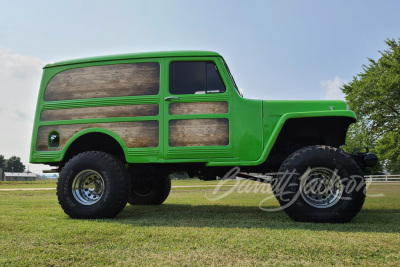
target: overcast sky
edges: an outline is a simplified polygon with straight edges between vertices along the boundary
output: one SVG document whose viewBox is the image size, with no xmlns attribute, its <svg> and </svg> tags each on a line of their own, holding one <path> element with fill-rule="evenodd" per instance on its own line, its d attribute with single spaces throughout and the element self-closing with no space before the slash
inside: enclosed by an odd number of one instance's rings
<svg viewBox="0 0 400 267">
<path fill-rule="evenodd" d="M 384 39 L 400 37 L 400 1 L 285 1 L 254 1 L 208 1 L 204 0 L 162 1 L 101 1 L 15 1 L 2 1 L 0 9 L 0 153 L 7 158 L 13 155 L 21 157 L 24 164 L 28 165 L 32 125 L 42 66 L 47 63 L 67 59 L 100 55 L 152 51 L 177 50 L 209 50 L 218 52 L 224 56 L 238 85 L 247 97 L 267 99 L 344 99 L 339 87 L 362 70 L 361 66 L 368 63 L 367 58 L 379 58 L 378 50 L 385 49 Z M 42 166 L 30 165 L 31 171 L 41 170 Z"/>
</svg>

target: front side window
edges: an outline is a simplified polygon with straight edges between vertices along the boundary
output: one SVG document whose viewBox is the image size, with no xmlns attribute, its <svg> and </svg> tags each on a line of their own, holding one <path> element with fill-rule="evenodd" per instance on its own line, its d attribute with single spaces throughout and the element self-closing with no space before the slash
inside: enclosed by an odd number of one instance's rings
<svg viewBox="0 0 400 267">
<path fill-rule="evenodd" d="M 170 64 L 169 85 L 169 89 L 171 94 L 198 94 L 221 93 L 225 92 L 226 89 L 216 66 L 214 62 L 202 62 L 173 62 Z"/>
</svg>

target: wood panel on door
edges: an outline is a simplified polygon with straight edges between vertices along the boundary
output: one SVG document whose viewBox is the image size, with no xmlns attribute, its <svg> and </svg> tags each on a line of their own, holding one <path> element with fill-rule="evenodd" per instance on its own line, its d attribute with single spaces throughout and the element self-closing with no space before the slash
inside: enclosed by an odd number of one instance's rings
<svg viewBox="0 0 400 267">
<path fill-rule="evenodd" d="M 169 106 L 169 114 L 172 115 L 182 115 L 205 114 L 224 114 L 228 113 L 228 102 L 195 102 L 191 103 L 171 103 Z"/>
<path fill-rule="evenodd" d="M 169 121 L 169 145 L 172 147 L 197 146 L 225 146 L 229 145 L 229 120 L 224 118 L 219 118 L 217 119 L 194 119 L 172 120 Z"/>
</svg>

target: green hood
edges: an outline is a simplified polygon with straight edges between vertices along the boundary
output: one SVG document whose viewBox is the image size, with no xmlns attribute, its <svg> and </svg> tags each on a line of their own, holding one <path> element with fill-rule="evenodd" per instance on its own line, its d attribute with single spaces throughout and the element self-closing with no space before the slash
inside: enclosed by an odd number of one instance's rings
<svg viewBox="0 0 400 267">
<path fill-rule="evenodd" d="M 268 114 L 270 116 L 281 116 L 288 113 L 308 112 L 323 111 L 328 111 L 332 110 L 336 111 L 343 110 L 347 110 L 346 102 L 338 100 L 324 100 L 312 101 L 308 100 L 304 101 L 280 100 L 263 100 L 263 108 L 264 114 Z"/>
</svg>

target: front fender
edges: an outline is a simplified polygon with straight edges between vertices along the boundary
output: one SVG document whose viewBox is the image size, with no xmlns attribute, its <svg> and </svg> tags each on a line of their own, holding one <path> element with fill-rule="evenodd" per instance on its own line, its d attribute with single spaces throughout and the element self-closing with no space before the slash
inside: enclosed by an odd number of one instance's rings
<svg viewBox="0 0 400 267">
<path fill-rule="evenodd" d="M 271 133 L 268 138 L 265 138 L 265 146 L 261 155 L 257 160 L 253 161 L 247 161 L 225 162 L 217 162 L 207 163 L 206 166 L 254 166 L 259 165 L 266 161 L 282 129 L 285 124 L 289 119 L 310 118 L 333 117 L 342 117 L 350 119 L 351 123 L 354 123 L 356 120 L 356 116 L 353 111 L 345 110 L 336 110 L 331 111 L 324 111 L 302 112 L 297 112 L 287 113 L 280 117 L 278 121 L 275 125 Z"/>
</svg>

